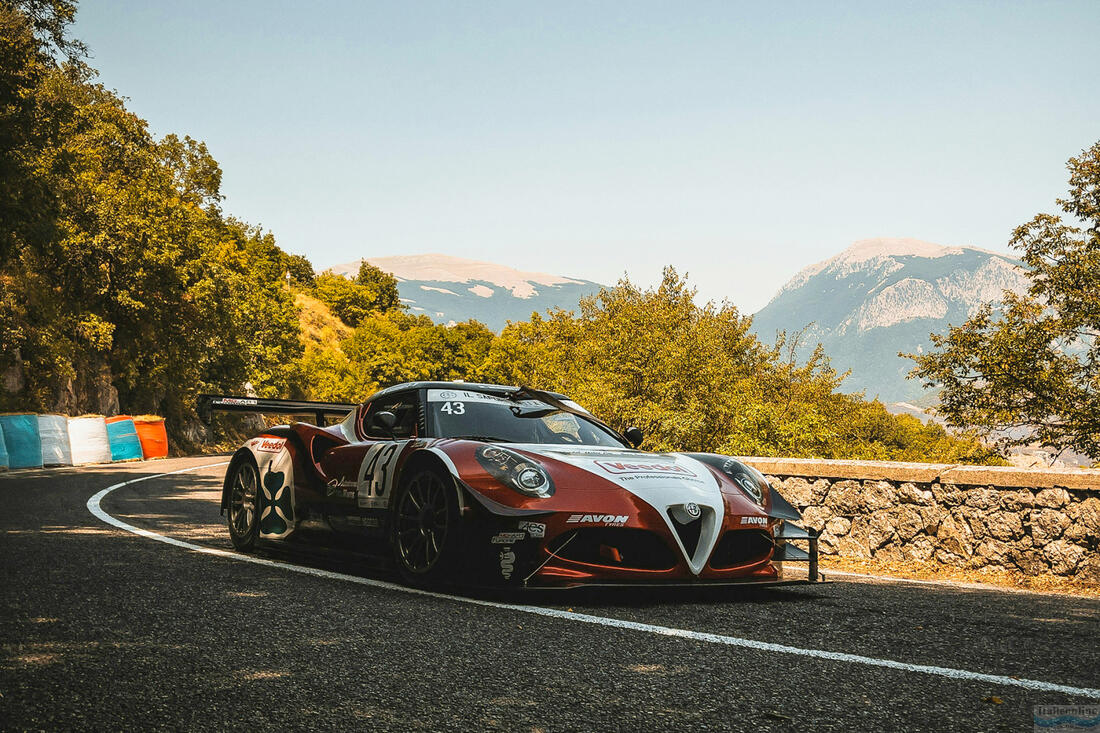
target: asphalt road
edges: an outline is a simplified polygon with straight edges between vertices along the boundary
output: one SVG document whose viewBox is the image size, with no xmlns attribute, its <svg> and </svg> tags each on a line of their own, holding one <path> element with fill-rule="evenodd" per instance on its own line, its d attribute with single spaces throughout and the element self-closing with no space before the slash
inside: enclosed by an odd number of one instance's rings
<svg viewBox="0 0 1100 733">
<path fill-rule="evenodd" d="M 80 469 L 0 474 L 0 696 L 0 729 L 167 729 L 566 730 L 1031 730 L 1034 704 L 1100 704 L 1083 690 L 1100 689 L 1100 600 L 849 579 L 809 587 L 695 592 L 588 591 L 505 599 L 426 596 L 371 583 L 393 579 L 343 556 L 264 553 L 270 564 L 259 565 L 161 542 L 108 525 L 88 511 L 87 500 L 102 489 L 129 479 L 155 477 L 114 490 L 102 502 L 102 510 L 126 523 L 204 547 L 230 549 L 217 505 L 222 467 L 158 477 L 168 471 L 218 462 L 209 457 Z M 1052 683 L 1083 691 L 1051 692 L 986 680 L 877 665 L 875 659 Z M 659 627 L 700 633 L 672 636 L 654 631 Z M 294 567 L 327 570 L 329 575 L 295 572 Z M 533 605 L 538 613 L 510 607 L 508 602 Z M 820 650 L 857 657 L 822 658 Z"/>
</svg>

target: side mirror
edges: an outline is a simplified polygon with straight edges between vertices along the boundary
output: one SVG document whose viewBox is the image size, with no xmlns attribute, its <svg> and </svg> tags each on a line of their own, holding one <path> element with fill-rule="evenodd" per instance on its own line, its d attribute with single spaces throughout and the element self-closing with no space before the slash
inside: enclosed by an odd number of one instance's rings
<svg viewBox="0 0 1100 733">
<path fill-rule="evenodd" d="M 641 430 L 636 427 L 632 426 L 628 428 L 623 434 L 632 445 L 632 446 L 636 448 L 644 441 L 644 436 Z"/>
<path fill-rule="evenodd" d="M 386 411 L 381 411 L 374 414 L 371 419 L 371 426 L 382 429 L 386 433 L 392 438 L 393 436 L 393 430 L 397 422 L 396 416 L 392 412 Z"/>
</svg>

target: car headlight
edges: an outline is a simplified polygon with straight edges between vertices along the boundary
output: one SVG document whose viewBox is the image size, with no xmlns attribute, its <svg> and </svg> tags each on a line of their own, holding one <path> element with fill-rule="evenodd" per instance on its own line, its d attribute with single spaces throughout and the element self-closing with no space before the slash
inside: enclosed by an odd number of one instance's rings
<svg viewBox="0 0 1100 733">
<path fill-rule="evenodd" d="M 554 494 L 554 485 L 550 476 L 543 467 L 531 460 L 513 451 L 493 445 L 479 447 L 475 454 L 478 462 L 498 481 L 524 495 L 537 498 L 546 498 Z"/>
<path fill-rule="evenodd" d="M 749 496 L 754 502 L 763 507 L 764 503 L 764 492 L 768 485 L 764 476 L 753 468 L 730 458 L 722 464 L 721 470 Z"/>
</svg>

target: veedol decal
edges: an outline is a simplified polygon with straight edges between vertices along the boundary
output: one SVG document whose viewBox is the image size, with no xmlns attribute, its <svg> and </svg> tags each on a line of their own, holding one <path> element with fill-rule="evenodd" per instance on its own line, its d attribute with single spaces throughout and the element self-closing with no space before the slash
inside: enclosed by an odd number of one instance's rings
<svg viewBox="0 0 1100 733">
<path fill-rule="evenodd" d="M 594 464 L 610 474 L 645 473 L 664 473 L 691 476 L 697 476 L 694 472 L 687 468 L 676 463 L 639 463 L 617 462 L 595 460 Z"/>
<path fill-rule="evenodd" d="M 531 538 L 544 538 L 545 536 L 546 525 L 547 524 L 527 521 L 519 522 L 518 528 L 522 531 L 526 531 Z"/>
<path fill-rule="evenodd" d="M 369 448 L 362 461 L 358 477 L 356 496 L 358 508 L 387 508 L 394 483 L 396 464 L 402 449 L 410 440 L 376 443 Z"/>
<path fill-rule="evenodd" d="M 566 521 L 567 523 L 590 524 L 601 524 L 607 526 L 624 526 L 629 519 L 629 515 L 571 514 Z"/>
<path fill-rule="evenodd" d="M 286 439 L 266 438 L 256 440 L 253 444 L 253 448 L 258 451 L 270 453 L 278 453 L 285 447 Z"/>
<path fill-rule="evenodd" d="M 752 525 L 767 526 L 767 518 L 762 516 L 742 516 L 740 520 L 740 525 Z"/>
<path fill-rule="evenodd" d="M 258 405 L 258 399 L 240 398 L 222 398 L 212 402 L 212 404 L 219 405 L 236 405 L 253 406 Z"/>
</svg>

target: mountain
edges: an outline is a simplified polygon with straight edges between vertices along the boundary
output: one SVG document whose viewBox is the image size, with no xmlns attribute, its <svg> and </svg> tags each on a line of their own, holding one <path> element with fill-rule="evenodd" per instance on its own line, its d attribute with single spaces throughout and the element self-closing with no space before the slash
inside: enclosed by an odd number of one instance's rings
<svg viewBox="0 0 1100 733">
<path fill-rule="evenodd" d="M 459 322 L 474 318 L 498 331 L 509 321 L 528 320 L 533 312 L 559 307 L 568 310 L 575 310 L 581 297 L 598 292 L 602 285 L 591 281 L 533 272 L 524 272 L 502 265 L 437 254 L 364 258 L 367 262 L 397 277 L 400 296 L 413 314 L 426 314 L 439 323 Z M 353 276 L 358 272 L 362 259 L 329 268 L 335 273 Z"/>
<path fill-rule="evenodd" d="M 880 239 L 860 240 L 836 256 L 806 268 L 793 277 L 754 318 L 753 329 L 762 340 L 771 343 L 780 329 L 791 335 L 805 328 L 799 351 L 803 357 L 820 341 L 838 371 L 852 370 L 843 387 L 847 391 L 866 390 L 868 397 L 877 396 L 885 402 L 919 401 L 926 396 L 918 381 L 905 379 L 914 362 L 897 356 L 898 352 L 920 353 L 929 347 L 931 332 L 945 332 L 948 324 L 959 325 L 984 302 L 1000 302 L 1004 290 L 1025 291 L 1029 283 L 1013 257 L 971 247 L 948 247 L 913 239 Z"/>
</svg>

